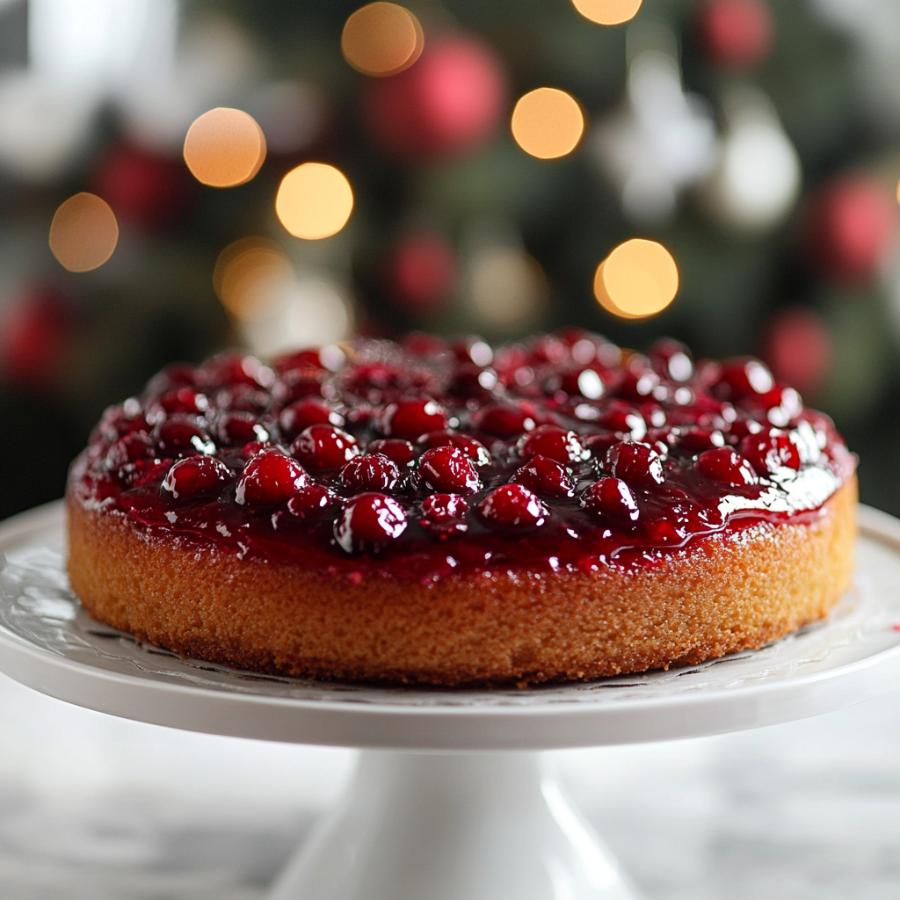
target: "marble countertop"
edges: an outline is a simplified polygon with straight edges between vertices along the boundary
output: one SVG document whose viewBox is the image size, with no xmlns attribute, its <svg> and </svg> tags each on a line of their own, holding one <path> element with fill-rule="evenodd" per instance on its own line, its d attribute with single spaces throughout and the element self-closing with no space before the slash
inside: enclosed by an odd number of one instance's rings
<svg viewBox="0 0 900 900">
<path fill-rule="evenodd" d="M 189 734 L 105 717 L 45 698 L 0 677 L 0 704 L 4 725 L 0 753 L 0 886 L 9 900 L 261 900 L 276 872 L 319 814 L 337 796 L 353 765 L 352 751 L 298 747 Z M 900 697 L 899 693 L 824 717 L 733 735 L 652 745 L 567 752 L 556 755 L 572 795 L 650 899 L 657 900 L 759 900 L 896 900 L 900 895 Z M 900 688 L 900 670 L 891 673 Z"/>
</svg>

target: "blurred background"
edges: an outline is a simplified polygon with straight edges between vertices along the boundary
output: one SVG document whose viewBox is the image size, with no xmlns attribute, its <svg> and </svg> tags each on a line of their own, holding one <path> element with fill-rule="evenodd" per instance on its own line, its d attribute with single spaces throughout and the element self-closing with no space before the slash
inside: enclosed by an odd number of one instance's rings
<svg viewBox="0 0 900 900">
<path fill-rule="evenodd" d="M 900 365 L 900 5 L 894 0 L 428 0 L 391 3 L 200 0 L 0 0 L 0 412 L 2 423 L 0 517 L 62 494 L 66 468 L 104 406 L 139 388 L 151 373 L 174 358 L 196 360 L 228 344 L 264 353 L 361 334 L 393 336 L 414 328 L 510 340 L 532 331 L 579 324 L 637 348 L 668 332 L 707 356 L 753 352 L 835 418 L 861 456 L 863 499 L 900 513 Z M 638 267 L 674 259 L 679 282 L 616 296 L 595 272 L 616 247 Z"/>
</svg>

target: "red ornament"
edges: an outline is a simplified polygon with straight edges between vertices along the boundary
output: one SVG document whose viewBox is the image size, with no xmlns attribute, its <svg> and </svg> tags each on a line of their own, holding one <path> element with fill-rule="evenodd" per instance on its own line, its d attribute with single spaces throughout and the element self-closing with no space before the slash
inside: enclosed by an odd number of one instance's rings
<svg viewBox="0 0 900 900">
<path fill-rule="evenodd" d="M 389 254 L 385 267 L 385 281 L 391 299 L 410 312 L 417 314 L 430 312 L 439 308 L 452 289 L 456 278 L 456 262 L 454 252 L 448 243 L 441 236 L 427 232 L 422 232 L 407 236 L 395 245 Z"/>
<path fill-rule="evenodd" d="M 773 319 L 765 336 L 763 354 L 778 380 L 793 385 L 803 393 L 814 393 L 822 384 L 830 370 L 833 357 L 832 340 L 823 320 L 817 313 L 809 309 L 797 307 L 778 312 Z"/>
<path fill-rule="evenodd" d="M 172 222 L 183 212 L 190 196 L 191 184 L 180 161 L 168 159 L 133 145 L 123 144 L 110 149 L 101 161 L 93 179 L 93 190 L 106 200 L 121 219 L 149 229 L 160 228 Z"/>
<path fill-rule="evenodd" d="M 62 372 L 73 329 L 74 315 L 69 303 L 58 294 L 48 289 L 37 289 L 24 295 L 8 307 L 0 331 L 0 368 L 5 379 L 22 386 L 34 389 L 45 389 L 53 384 Z"/>
<path fill-rule="evenodd" d="M 810 206 L 807 219 L 807 235 L 809 250 L 816 265 L 828 275 L 839 281 L 849 283 L 870 280 L 882 265 L 890 249 L 895 228 L 895 211 L 891 195 L 877 183 L 863 176 L 844 176 L 833 181 L 820 190 Z"/>
<path fill-rule="evenodd" d="M 394 76 L 367 81 L 363 101 L 364 118 L 374 138 L 386 151 L 405 158 L 427 158 L 453 155 L 469 151 L 489 138 L 497 130 L 504 102 L 504 77 L 499 63 L 491 50 L 483 44 L 469 37 L 455 36 L 434 41 L 413 66 Z"/>
<path fill-rule="evenodd" d="M 765 0 L 707 0 L 700 9 L 698 28 L 700 42 L 709 57 L 715 64 L 732 69 L 745 69 L 753 67 L 765 57 L 771 48 L 773 40 L 773 26 L 771 12 Z"/>
</svg>

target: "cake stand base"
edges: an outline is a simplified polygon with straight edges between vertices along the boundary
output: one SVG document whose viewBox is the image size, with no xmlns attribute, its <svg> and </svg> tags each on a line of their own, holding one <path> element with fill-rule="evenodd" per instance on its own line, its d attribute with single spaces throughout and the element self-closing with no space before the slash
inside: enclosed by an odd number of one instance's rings
<svg viewBox="0 0 900 900">
<path fill-rule="evenodd" d="M 577 684 L 541 688 L 450 691 L 320 683 L 234 671 L 146 646 L 93 620 L 71 595 L 64 570 L 62 508 L 55 504 L 0 525 L 0 671 L 50 696 L 106 713 L 170 727 L 244 738 L 363 748 L 358 769 L 341 803 L 321 824 L 277 882 L 269 900 L 635 900 L 636 895 L 612 859 L 567 800 L 539 751 L 685 738 L 774 724 L 826 712 L 894 690 L 899 681 L 886 669 L 900 658 L 900 522 L 873 510 L 861 509 L 856 585 L 826 620 L 768 647 L 695 666 Z"/>
<path fill-rule="evenodd" d="M 319 825 L 278 880 L 269 900 L 483 900 L 510 898 L 522 900 L 638 900 L 614 860 L 564 794 L 545 755 L 533 753 L 468 753 L 452 754 L 363 751 L 354 776 L 337 808 Z"/>
</svg>

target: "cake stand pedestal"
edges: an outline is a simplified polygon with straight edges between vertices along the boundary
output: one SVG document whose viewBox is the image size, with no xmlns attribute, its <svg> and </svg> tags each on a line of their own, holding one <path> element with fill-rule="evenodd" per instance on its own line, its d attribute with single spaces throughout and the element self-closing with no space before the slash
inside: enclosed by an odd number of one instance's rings
<svg viewBox="0 0 900 900">
<path fill-rule="evenodd" d="M 13 519 L 0 528 L 0 670 L 24 684 L 65 701 L 118 716 L 181 729 L 259 739 L 363 748 L 355 775 L 336 809 L 327 815 L 276 882 L 269 900 L 633 900 L 638 896 L 607 851 L 566 798 L 543 750 L 665 740 L 719 733 L 808 717 L 874 696 L 899 683 L 887 669 L 900 659 L 900 522 L 873 510 L 862 510 L 857 584 L 828 620 L 764 649 L 689 668 L 603 680 L 588 684 L 518 690 L 431 691 L 328 684 L 262 676 L 189 660 L 139 643 L 92 620 L 69 593 L 62 563 L 62 509 L 54 504 Z"/>
</svg>

